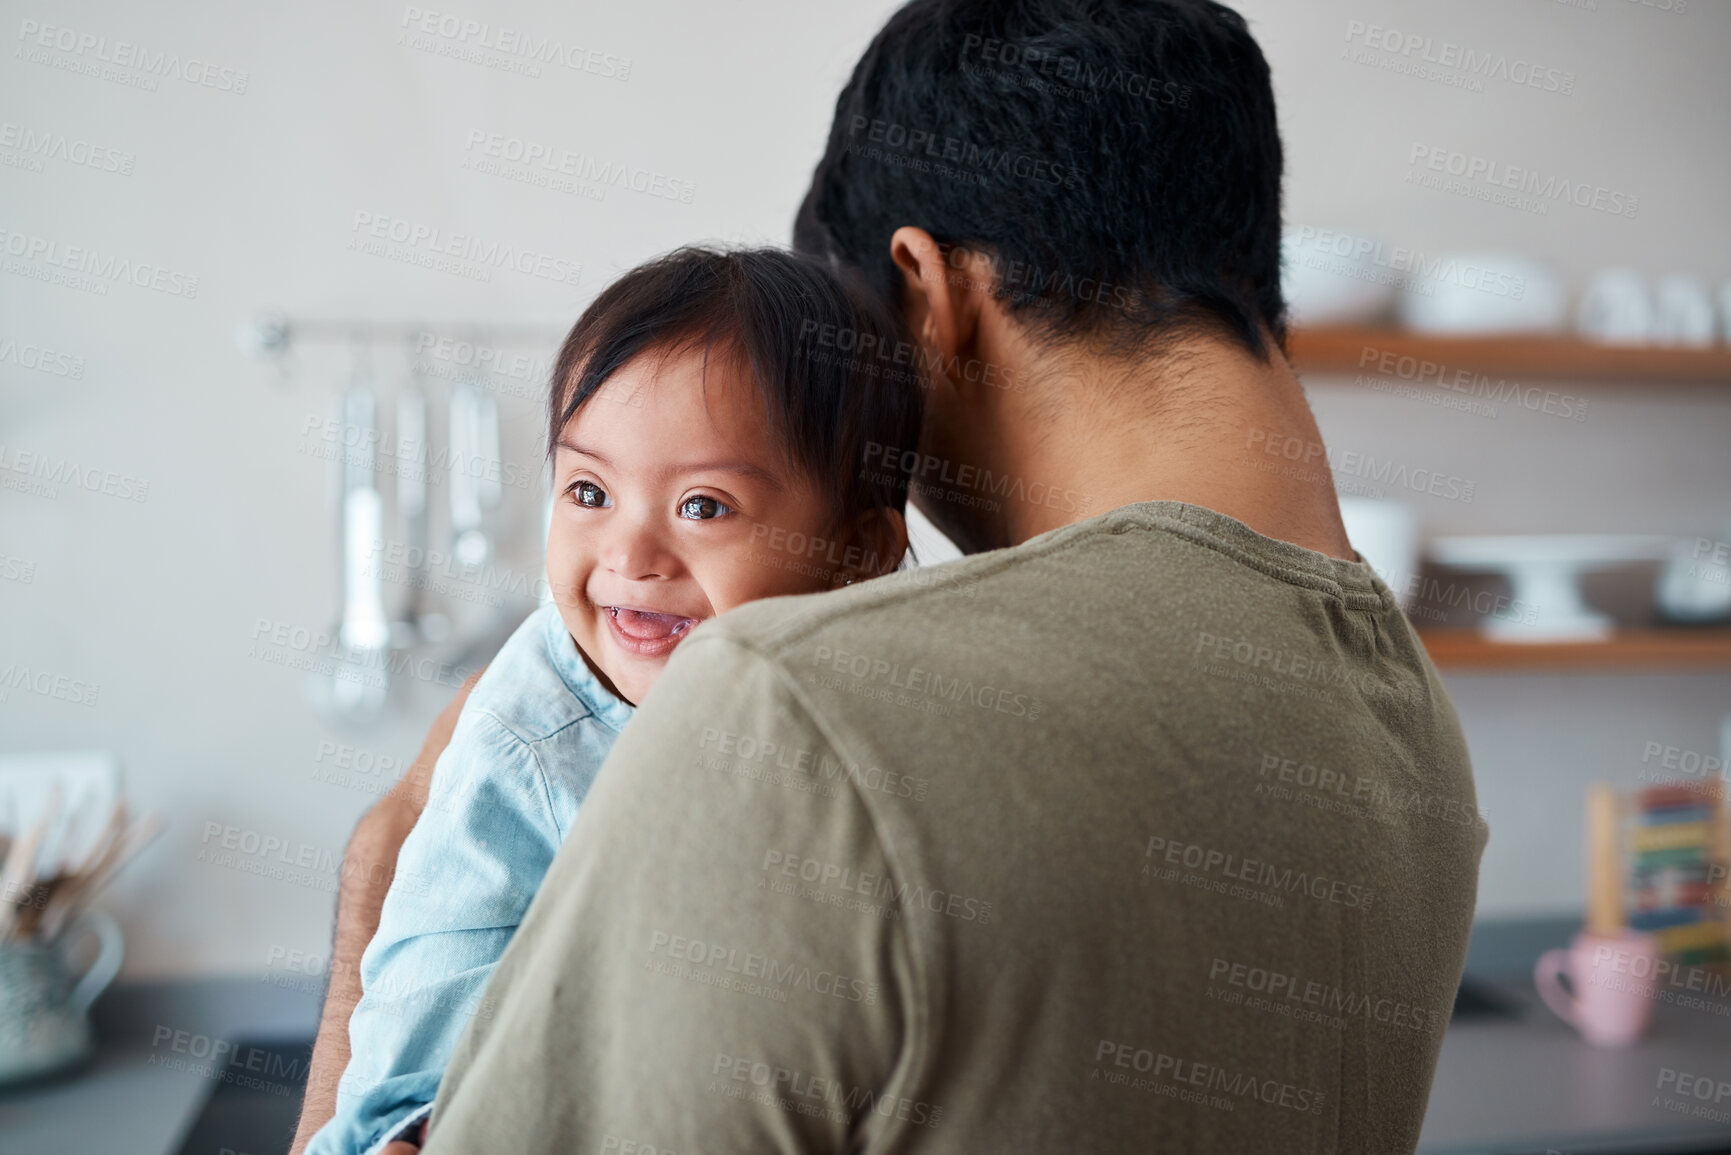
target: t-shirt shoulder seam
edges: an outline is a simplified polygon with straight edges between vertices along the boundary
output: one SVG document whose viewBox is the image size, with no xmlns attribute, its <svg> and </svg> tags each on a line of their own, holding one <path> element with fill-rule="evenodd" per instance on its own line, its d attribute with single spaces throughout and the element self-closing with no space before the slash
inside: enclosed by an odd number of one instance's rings
<svg viewBox="0 0 1731 1155">
<path fill-rule="evenodd" d="M 1154 514 L 1154 524 L 1144 525 L 1126 523 L 1113 527 L 1114 533 L 1135 530 L 1165 531 L 1196 545 L 1216 552 L 1269 577 L 1330 596 L 1342 602 L 1347 609 L 1384 610 L 1392 608 L 1392 597 L 1387 599 L 1373 588 L 1356 589 L 1348 587 L 1338 579 L 1264 557 L 1223 539 L 1205 527 L 1169 515 Z"/>
</svg>

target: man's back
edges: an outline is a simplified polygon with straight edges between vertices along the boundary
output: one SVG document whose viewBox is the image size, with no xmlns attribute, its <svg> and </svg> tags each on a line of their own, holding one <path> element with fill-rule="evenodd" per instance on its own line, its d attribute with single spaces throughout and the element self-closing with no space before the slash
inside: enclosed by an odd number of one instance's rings
<svg viewBox="0 0 1731 1155">
<path fill-rule="evenodd" d="M 1370 569 L 1277 543 L 1197 506 L 1148 502 L 938 569 L 901 574 L 837 595 L 757 603 L 694 635 L 622 738 L 494 984 L 502 1014 L 469 1032 L 440 1096 L 432 1149 L 763 1150 L 1401 1150 L 1413 1147 L 1464 952 L 1484 835 L 1459 726 L 1415 637 Z"/>
</svg>

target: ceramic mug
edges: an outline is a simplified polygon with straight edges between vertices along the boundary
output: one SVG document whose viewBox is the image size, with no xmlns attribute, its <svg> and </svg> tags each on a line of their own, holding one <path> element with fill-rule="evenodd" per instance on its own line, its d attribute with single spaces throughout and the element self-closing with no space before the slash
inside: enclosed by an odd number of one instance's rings
<svg viewBox="0 0 1731 1155">
<path fill-rule="evenodd" d="M 1716 322 L 1714 305 L 1709 288 L 1693 277 L 1674 275 L 1660 279 L 1656 288 L 1654 306 L 1654 339 L 1661 344 L 1700 348 L 1712 347 L 1715 339 Z"/>
<path fill-rule="evenodd" d="M 1402 610 L 1410 609 L 1419 588 L 1419 535 L 1417 518 L 1412 508 L 1400 502 L 1349 496 L 1339 497 L 1340 513 L 1350 544 L 1378 574 L 1393 593 Z"/>
<path fill-rule="evenodd" d="M 90 1054 L 94 1040 L 88 1016 L 89 1006 L 117 975 L 123 953 L 122 936 L 116 923 L 104 913 L 86 911 L 53 941 L 24 941 L 0 946 L 0 1085 L 50 1074 L 80 1062 Z M 69 946 L 84 936 L 94 937 L 97 947 L 94 959 L 76 977 L 67 957 Z"/>
<path fill-rule="evenodd" d="M 1627 269 L 1612 269 L 1596 274 L 1588 284 L 1578 307 L 1577 329 L 1589 338 L 1612 344 L 1643 344 L 1652 339 L 1654 326 L 1654 303 L 1646 280 L 1637 272 Z"/>
<path fill-rule="evenodd" d="M 1627 932 L 1618 936 L 1602 936 L 1583 931 L 1575 936 L 1571 947 L 1549 950 L 1537 961 L 1534 974 L 1537 991 L 1552 1011 L 1578 1029 L 1587 1042 L 1599 1047 L 1621 1047 L 1633 1043 L 1644 1033 L 1651 1016 L 1657 964 L 1661 958 L 1657 940 L 1650 934 Z"/>
</svg>

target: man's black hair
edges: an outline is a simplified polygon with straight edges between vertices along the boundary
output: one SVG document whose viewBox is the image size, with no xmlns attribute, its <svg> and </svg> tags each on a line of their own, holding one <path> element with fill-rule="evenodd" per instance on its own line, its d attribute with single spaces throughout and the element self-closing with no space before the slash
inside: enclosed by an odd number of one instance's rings
<svg viewBox="0 0 1731 1155">
<path fill-rule="evenodd" d="M 1019 320 L 1046 339 L 1103 338 L 1122 350 L 1149 350 L 1168 337 L 1205 330 L 1227 333 L 1259 357 L 1267 357 L 1264 329 L 1283 347 L 1286 325 L 1280 284 L 1281 150 L 1269 69 L 1242 16 L 1211 0 L 914 0 L 894 14 L 866 51 L 837 101 L 831 134 L 795 226 L 795 248 L 861 271 L 874 290 L 899 303 L 902 279 L 889 254 L 890 237 L 898 226 L 921 226 L 938 241 L 960 275 L 959 249 L 987 254 L 996 277 L 995 294 Z"/>
<path fill-rule="evenodd" d="M 898 349 L 899 325 L 882 300 L 844 275 L 798 254 L 770 248 L 723 250 L 687 246 L 630 270 L 603 290 L 570 330 L 554 366 L 549 401 L 548 453 L 552 454 L 570 418 L 595 397 L 611 376 L 640 355 L 670 356 L 689 349 L 747 371 L 757 386 L 772 437 L 784 448 L 788 465 L 811 480 L 845 523 L 867 510 L 903 509 L 921 420 L 922 382 L 917 367 L 896 365 L 883 352 Z M 858 356 L 861 348 L 881 355 Z"/>
</svg>

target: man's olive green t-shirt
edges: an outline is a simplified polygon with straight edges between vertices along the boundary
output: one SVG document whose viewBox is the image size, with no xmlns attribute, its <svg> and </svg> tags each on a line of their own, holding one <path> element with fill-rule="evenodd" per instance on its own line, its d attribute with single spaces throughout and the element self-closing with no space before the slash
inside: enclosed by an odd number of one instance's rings
<svg viewBox="0 0 1731 1155">
<path fill-rule="evenodd" d="M 1400 1152 L 1414 1148 L 1464 955 L 1485 835 L 1458 720 L 1418 639 L 1371 568 L 1262 537 L 1234 520 L 1192 505 L 1158 501 L 1125 507 L 1008 548 L 830 593 L 757 602 L 705 625 L 683 644 L 611 755 L 455 1057 L 437 1100 L 429 1152 L 723 1152 Z"/>
</svg>

